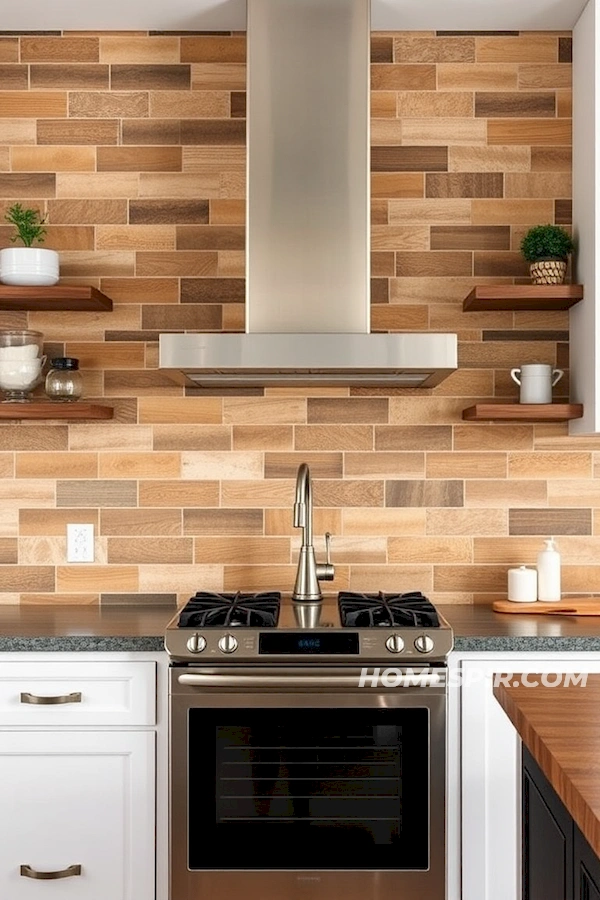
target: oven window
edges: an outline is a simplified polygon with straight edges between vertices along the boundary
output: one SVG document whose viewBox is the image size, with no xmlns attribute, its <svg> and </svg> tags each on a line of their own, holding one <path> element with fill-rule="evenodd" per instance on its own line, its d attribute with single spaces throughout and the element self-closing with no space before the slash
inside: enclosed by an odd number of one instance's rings
<svg viewBox="0 0 600 900">
<path fill-rule="evenodd" d="M 188 856 L 190 869 L 428 869 L 429 857 L 429 715 L 427 709 L 243 709 L 190 709 L 188 727 Z"/>
</svg>

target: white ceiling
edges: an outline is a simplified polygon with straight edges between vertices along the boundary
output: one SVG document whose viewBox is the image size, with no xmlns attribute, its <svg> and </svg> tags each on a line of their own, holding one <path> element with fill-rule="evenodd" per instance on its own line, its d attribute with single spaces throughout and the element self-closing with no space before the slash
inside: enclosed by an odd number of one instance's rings
<svg viewBox="0 0 600 900">
<path fill-rule="evenodd" d="M 61 30 L 245 30 L 246 14 L 246 0 L 103 0 L 99 2 L 80 0 L 27 0 L 19 3 L 2 0 L 1 31 Z M 589 0 L 372 0 L 372 30 L 558 30 L 571 29 Z"/>
</svg>

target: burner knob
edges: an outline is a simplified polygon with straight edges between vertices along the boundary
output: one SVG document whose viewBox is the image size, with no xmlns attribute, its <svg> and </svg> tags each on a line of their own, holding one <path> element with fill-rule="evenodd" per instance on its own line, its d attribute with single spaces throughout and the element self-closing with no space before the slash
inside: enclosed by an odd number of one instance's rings
<svg viewBox="0 0 600 900">
<path fill-rule="evenodd" d="M 198 633 L 194 633 L 188 640 L 186 645 L 189 652 L 194 653 L 200 653 L 205 649 L 206 645 L 206 641 L 204 637 Z"/>
<path fill-rule="evenodd" d="M 397 634 L 391 634 L 387 639 L 385 645 L 388 651 L 396 654 L 401 652 L 404 648 L 404 642 L 401 636 Z"/>
<path fill-rule="evenodd" d="M 233 653 L 237 649 L 238 645 L 238 641 L 233 635 L 229 634 L 224 634 L 219 640 L 218 645 L 220 650 L 224 653 L 228 654 Z"/>
<path fill-rule="evenodd" d="M 434 642 L 432 638 L 428 635 L 420 635 L 414 640 L 414 645 L 417 651 L 423 653 L 428 653 L 432 651 L 434 647 Z"/>
</svg>

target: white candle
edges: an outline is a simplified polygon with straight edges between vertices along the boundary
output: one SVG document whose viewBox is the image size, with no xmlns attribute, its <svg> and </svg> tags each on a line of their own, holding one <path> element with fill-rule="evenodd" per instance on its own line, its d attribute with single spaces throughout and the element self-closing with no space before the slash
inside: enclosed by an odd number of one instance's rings
<svg viewBox="0 0 600 900">
<path fill-rule="evenodd" d="M 508 600 L 516 602 L 533 602 L 537 600 L 537 574 L 536 570 L 522 566 L 518 568 L 508 570 Z"/>
</svg>

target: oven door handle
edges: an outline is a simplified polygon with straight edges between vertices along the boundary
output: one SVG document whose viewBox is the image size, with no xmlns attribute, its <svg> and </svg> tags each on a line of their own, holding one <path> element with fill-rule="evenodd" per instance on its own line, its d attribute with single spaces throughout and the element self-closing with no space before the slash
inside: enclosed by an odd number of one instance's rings
<svg viewBox="0 0 600 900">
<path fill-rule="evenodd" d="M 185 673 L 178 675 L 178 683 L 195 687 L 234 688 L 240 689 L 259 688 L 276 688 L 283 691 L 288 687 L 329 688 L 333 687 L 356 688 L 362 687 L 399 688 L 442 686 L 445 682 L 444 676 L 436 672 L 396 674 L 387 683 L 378 678 L 375 682 L 370 674 L 362 675 L 359 671 L 352 674 L 289 674 L 279 673 L 257 675 L 247 674 L 237 674 L 201 673 Z"/>
</svg>

